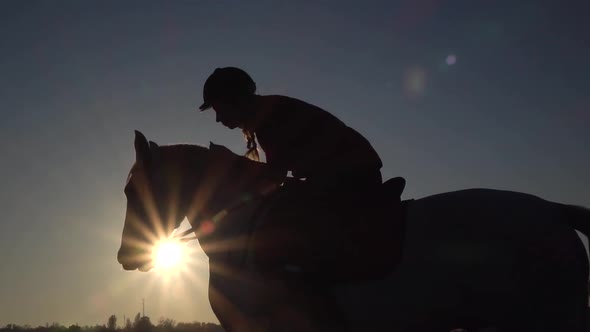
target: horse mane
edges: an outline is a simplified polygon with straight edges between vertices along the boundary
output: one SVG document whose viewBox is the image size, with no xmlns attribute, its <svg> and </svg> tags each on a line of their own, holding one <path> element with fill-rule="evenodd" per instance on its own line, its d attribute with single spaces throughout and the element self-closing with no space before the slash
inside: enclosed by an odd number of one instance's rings
<svg viewBox="0 0 590 332">
<path fill-rule="evenodd" d="M 193 173 L 199 169 L 203 165 L 208 164 L 210 158 L 212 154 L 211 148 L 195 144 L 171 144 L 169 145 L 163 145 L 159 146 L 160 158 L 166 162 L 169 166 L 178 167 L 184 171 L 189 171 Z M 249 158 L 230 152 L 240 159 L 250 160 Z"/>
<path fill-rule="evenodd" d="M 189 144 L 172 144 L 168 145 L 161 145 L 158 150 L 160 155 L 160 159 L 170 166 L 185 171 L 196 171 L 195 166 L 206 164 L 210 154 L 210 149 L 201 145 Z"/>
<path fill-rule="evenodd" d="M 188 152 L 189 156 L 201 157 L 210 151 L 207 147 L 201 145 L 193 144 L 171 144 L 169 145 L 160 145 L 160 151 L 167 156 L 171 156 L 174 157 L 178 155 L 182 155 Z"/>
</svg>

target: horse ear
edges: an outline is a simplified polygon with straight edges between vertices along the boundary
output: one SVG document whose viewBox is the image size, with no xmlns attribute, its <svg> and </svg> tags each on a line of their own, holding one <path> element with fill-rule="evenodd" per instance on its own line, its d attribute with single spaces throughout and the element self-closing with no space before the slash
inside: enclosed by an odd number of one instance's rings
<svg viewBox="0 0 590 332">
<path fill-rule="evenodd" d="M 140 131 L 136 130 L 135 131 L 135 138 L 134 145 L 136 153 L 136 162 L 143 162 L 141 163 L 149 162 L 151 156 L 150 153 L 150 148 L 148 142 L 146 138 Z"/>
</svg>

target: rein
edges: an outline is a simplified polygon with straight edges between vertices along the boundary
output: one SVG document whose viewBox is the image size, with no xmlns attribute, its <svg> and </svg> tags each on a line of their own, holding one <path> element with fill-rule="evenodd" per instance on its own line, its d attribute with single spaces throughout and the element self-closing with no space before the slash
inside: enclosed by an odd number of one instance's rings
<svg viewBox="0 0 590 332">
<path fill-rule="evenodd" d="M 226 216 L 230 213 L 232 213 L 240 209 L 246 205 L 258 200 L 261 200 L 271 193 L 277 189 L 278 185 L 270 185 L 269 187 L 256 194 L 246 193 L 243 195 L 232 204 L 231 204 L 229 208 L 225 208 L 214 214 L 210 220 L 215 224 L 217 223 Z M 172 237 L 173 239 L 181 242 L 187 242 L 198 239 L 197 232 L 199 230 L 191 226 L 190 228 Z M 203 218 L 197 224 L 202 225 L 202 221 L 208 218 Z M 195 233 L 195 235 L 191 237 L 186 237 L 192 233 Z"/>
</svg>

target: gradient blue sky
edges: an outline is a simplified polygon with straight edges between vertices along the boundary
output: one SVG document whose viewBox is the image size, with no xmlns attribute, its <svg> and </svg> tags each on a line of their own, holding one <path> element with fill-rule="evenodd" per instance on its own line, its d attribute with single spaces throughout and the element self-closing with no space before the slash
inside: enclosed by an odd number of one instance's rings
<svg viewBox="0 0 590 332">
<path fill-rule="evenodd" d="M 216 321 L 206 298 L 207 267 L 195 266 L 193 275 L 166 284 L 157 273 L 123 272 L 116 260 L 125 211 L 124 182 L 134 158 L 133 129 L 142 130 L 148 138 L 162 144 L 185 142 L 205 144 L 212 140 L 242 154 L 245 150 L 241 134 L 215 123 L 213 114 L 194 111 L 201 101 L 201 85 L 209 73 L 217 66 L 238 66 L 248 70 L 257 82 L 261 93 L 290 95 L 321 106 L 367 136 L 383 157 L 385 177 L 404 176 L 408 183 L 403 198 L 417 198 L 436 193 L 470 187 L 489 187 L 527 192 L 552 200 L 590 206 L 590 83 L 589 3 L 585 1 L 469 1 L 465 0 L 323 1 L 222 1 L 3 1 L 0 9 L 0 326 L 10 323 L 38 325 L 50 322 L 89 324 L 104 323 L 110 314 L 132 316 L 141 309 L 141 299 L 146 298 L 146 313 L 156 321 L 161 315 L 180 321 Z M 451 54 L 457 58 L 452 66 L 445 61 Z M 202 253 L 196 252 L 193 260 L 203 262 Z"/>
</svg>

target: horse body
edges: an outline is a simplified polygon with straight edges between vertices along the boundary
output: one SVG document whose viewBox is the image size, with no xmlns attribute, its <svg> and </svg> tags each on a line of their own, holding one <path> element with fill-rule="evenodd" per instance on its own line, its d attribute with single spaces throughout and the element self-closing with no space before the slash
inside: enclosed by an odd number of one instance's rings
<svg viewBox="0 0 590 332">
<path fill-rule="evenodd" d="M 321 290 L 321 297 L 300 287 L 297 292 L 281 279 L 269 279 L 261 274 L 250 246 L 259 221 L 261 200 L 254 200 L 224 216 L 207 236 L 197 232 L 202 248 L 209 257 L 210 271 L 209 299 L 213 310 L 226 331 L 308 331 L 335 330 L 339 325 L 350 331 L 448 331 L 457 327 L 477 329 L 491 326 L 503 331 L 586 331 L 588 263 L 585 250 L 572 224 L 587 235 L 590 228 L 590 214 L 588 210 L 547 201 L 528 194 L 486 189 L 471 189 L 436 195 L 414 200 L 408 206 L 404 232 L 404 245 L 401 260 L 395 269 L 382 279 L 340 283 Z M 128 195 L 128 207 L 119 258 L 125 269 L 141 268 L 142 260 L 132 260 L 131 255 L 143 248 L 131 248 L 135 238 L 150 241 L 150 236 L 132 236 L 142 229 L 166 229 L 169 235 L 172 227 L 163 227 L 138 206 L 142 195 L 159 204 L 161 219 L 178 224 L 186 216 L 197 231 L 203 217 L 192 212 L 196 206 L 219 212 L 245 192 L 260 191 L 269 180 L 264 164 L 249 162 L 227 151 L 213 153 L 200 151 L 202 158 L 194 156 L 195 148 L 178 149 L 168 155 L 166 147 L 150 146 L 139 132 L 136 136 L 137 163 L 135 175 L 128 185 L 140 188 L 152 187 L 151 192 Z M 312 312 L 318 309 L 337 313 L 333 327 L 320 324 Z M 178 200 L 175 204 L 166 185 L 169 181 L 156 180 L 163 173 L 172 174 L 176 183 L 185 184 L 176 189 Z M 165 205 L 175 215 L 162 218 Z M 153 154 L 158 149 L 157 158 L 148 158 L 145 154 Z M 154 165 L 153 159 L 165 165 Z M 309 304 L 316 307 L 307 311 Z M 329 301 L 322 302 L 325 294 Z"/>
<path fill-rule="evenodd" d="M 470 189 L 426 197 L 412 201 L 408 207 L 402 259 L 394 271 L 384 279 L 337 284 L 329 293 L 334 301 L 329 305 L 337 305 L 344 325 L 351 331 L 447 331 L 459 327 L 475 329 L 493 326 L 503 331 L 584 331 L 586 316 L 588 265 L 585 250 L 575 231 L 564 218 L 569 207 L 526 194 L 488 189 Z M 219 316 L 272 316 L 270 309 L 278 299 L 289 302 L 288 291 L 276 284 L 269 285 L 254 264 L 243 265 L 244 261 L 255 261 L 244 251 L 237 251 L 225 257 L 224 262 L 234 261 L 232 266 L 239 267 L 231 277 L 211 271 L 212 307 L 221 310 Z M 234 234 L 250 232 L 244 220 L 251 220 L 254 209 L 232 215 L 227 225 L 243 225 L 231 229 Z M 249 328 L 243 319 L 231 319 L 226 326 L 245 331 L 260 329 L 260 324 Z M 219 298 L 230 297 L 228 302 Z M 234 310 L 228 310 L 229 302 Z"/>
<path fill-rule="evenodd" d="M 339 286 L 333 291 L 352 329 L 404 331 L 448 331 L 453 328 L 495 326 L 504 331 L 583 331 L 586 316 L 588 265 L 584 248 L 574 229 L 564 221 L 564 207 L 527 194 L 485 189 L 472 189 L 436 195 L 416 200 L 408 207 L 405 237 L 405 244 L 402 260 L 394 272 L 384 280 L 363 282 Z"/>
</svg>

